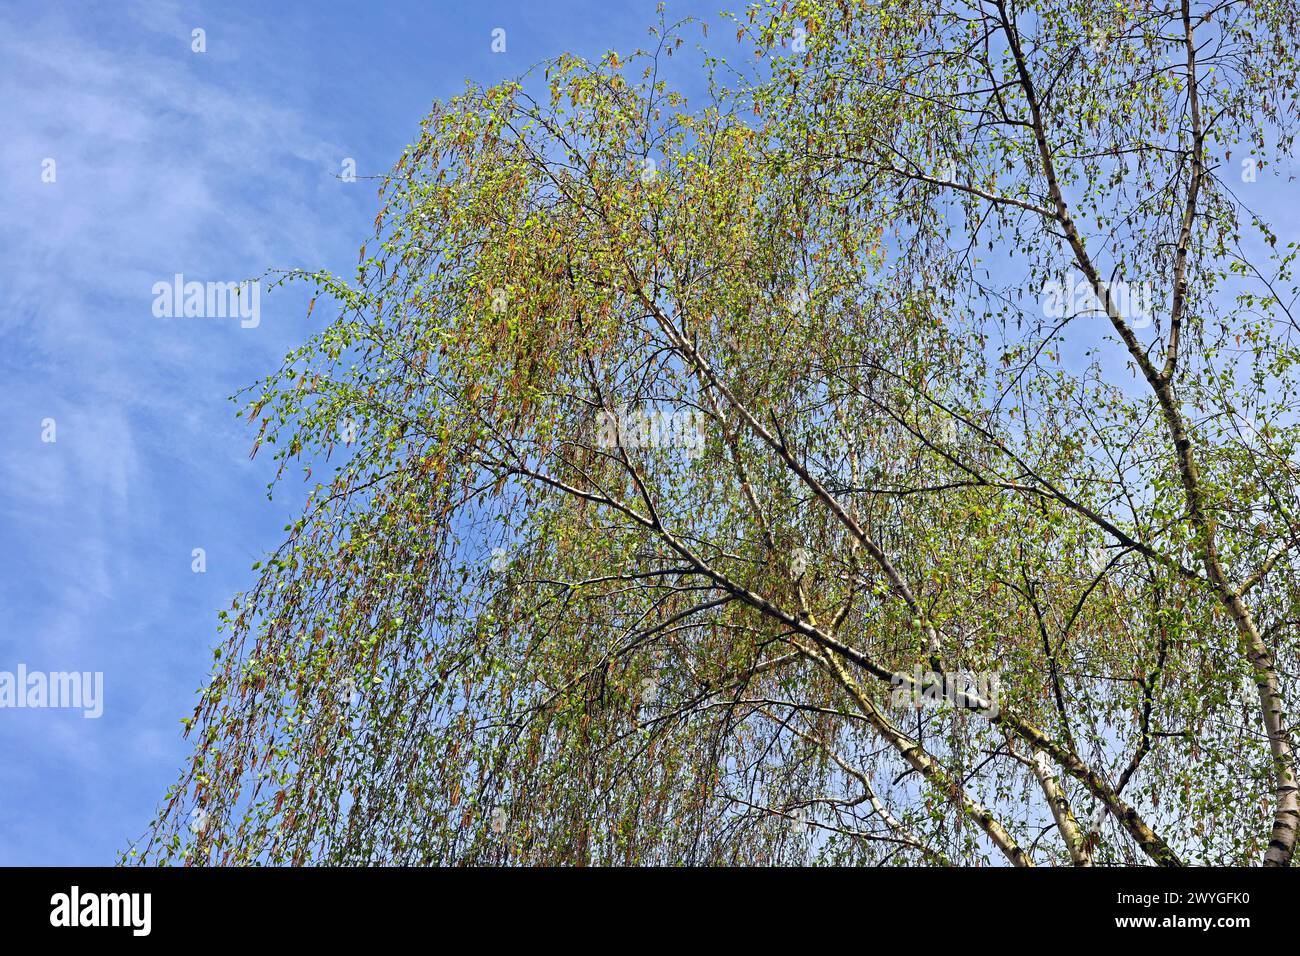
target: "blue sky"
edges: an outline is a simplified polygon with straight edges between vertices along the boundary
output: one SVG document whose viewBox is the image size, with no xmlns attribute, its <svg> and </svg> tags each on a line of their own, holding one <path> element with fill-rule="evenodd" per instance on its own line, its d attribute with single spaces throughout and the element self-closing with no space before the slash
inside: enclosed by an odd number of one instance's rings
<svg viewBox="0 0 1300 956">
<path fill-rule="evenodd" d="M 218 610 L 254 579 L 250 566 L 278 543 L 300 500 L 286 488 L 268 502 L 271 459 L 248 460 L 252 438 L 227 397 L 276 367 L 284 353 L 329 319 L 326 309 L 306 318 L 308 289 L 263 291 L 259 326 L 241 329 L 238 320 L 155 318 L 152 286 L 179 273 L 198 281 L 238 281 L 278 268 L 326 268 L 348 275 L 377 210 L 373 183 L 339 181 L 344 159 L 354 158 L 359 176 L 384 172 L 415 134 L 432 101 L 460 93 L 467 78 L 486 83 L 513 76 L 566 49 L 591 56 L 644 43 L 657 0 L 544 0 L 328 3 L 9 0 L 0 9 L 0 371 L 6 413 L 0 416 L 0 670 L 103 671 L 104 716 L 88 721 L 77 711 L 0 709 L 0 864 L 109 864 L 146 826 L 187 752 L 179 731 L 209 670 Z M 1284 243 L 1293 238 L 1294 186 L 1260 180 L 1251 204 L 1272 211 Z M 743 0 L 677 1 L 669 16 L 698 15 L 718 26 L 718 8 L 742 8 Z M 193 29 L 206 30 L 206 53 L 191 52 Z M 491 51 L 493 29 L 506 29 L 506 53 Z M 194 548 L 206 551 L 206 574 L 190 570 Z M 57 441 L 42 441 L 44 420 L 54 419 Z M 41 181 L 51 158 L 56 180 Z"/>
<path fill-rule="evenodd" d="M 0 370 L 7 413 L 0 416 L 0 613 L 0 670 L 103 671 L 105 712 L 95 720 L 73 710 L 0 709 L 0 864 L 108 864 L 145 828 L 187 751 L 179 731 L 211 664 L 217 611 L 254 578 L 249 566 L 277 543 L 299 501 L 280 492 L 269 502 L 270 459 L 248 460 L 251 438 L 227 397 L 275 367 L 285 352 L 327 318 L 306 318 L 306 290 L 263 291 L 257 328 L 241 328 L 237 318 L 155 318 L 152 285 L 182 272 L 188 280 L 234 282 L 277 268 L 351 269 L 376 212 L 373 183 L 339 181 L 344 158 L 355 158 L 359 177 L 385 171 L 416 132 L 432 101 L 461 91 L 467 78 L 483 83 L 511 77 L 565 49 L 588 55 L 637 47 L 656 18 L 654 1 L 298 3 L 62 2 L 9 0 L 0 13 L 0 328 Z M 695 13 L 717 24 L 716 4 L 673 3 L 670 15 Z M 491 31 L 506 29 L 506 53 L 491 52 Z M 206 31 L 206 52 L 191 52 L 193 29 Z M 206 573 L 191 571 L 194 548 L 206 551 Z M 45 419 L 55 420 L 55 442 L 42 441 Z M 55 181 L 42 181 L 51 158 Z"/>
</svg>

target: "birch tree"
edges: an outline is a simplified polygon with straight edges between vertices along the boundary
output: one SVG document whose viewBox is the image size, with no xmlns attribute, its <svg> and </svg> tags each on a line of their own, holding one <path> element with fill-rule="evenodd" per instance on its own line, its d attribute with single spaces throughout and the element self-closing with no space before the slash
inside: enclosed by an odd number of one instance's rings
<svg viewBox="0 0 1300 956">
<path fill-rule="evenodd" d="M 564 55 L 525 77 L 438 104 L 380 187 L 380 209 L 353 276 L 301 272 L 327 325 L 240 399 L 283 483 L 306 473 L 310 503 L 225 614 L 212 677 L 186 726 L 194 756 L 129 859 L 173 863 L 1158 865 L 1291 863 L 1298 821 L 1295 761 L 1296 621 L 1295 242 L 1250 204 L 1242 160 L 1264 181 L 1288 163 L 1295 121 L 1296 9 L 1293 2 L 762 3 L 731 21 L 745 58 L 698 57 L 709 96 L 690 102 L 670 82 L 687 42 L 723 47 L 695 22 L 656 26 L 647 49 L 590 62 Z"/>
</svg>

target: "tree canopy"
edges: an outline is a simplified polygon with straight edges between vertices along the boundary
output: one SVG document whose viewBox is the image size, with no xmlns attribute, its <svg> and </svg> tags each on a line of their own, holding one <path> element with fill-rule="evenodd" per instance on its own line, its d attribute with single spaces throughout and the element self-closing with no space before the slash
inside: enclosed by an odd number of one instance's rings
<svg viewBox="0 0 1300 956">
<path fill-rule="evenodd" d="M 864 864 L 1290 864 L 1300 821 L 1294 754 L 1299 622 L 1294 242 L 1250 206 L 1245 169 L 1266 179 L 1289 158 L 1296 119 L 1297 8 L 1293 0 L 979 0 L 973 3 L 767 1 L 734 18 L 739 61 L 701 53 L 703 102 L 677 92 L 685 42 L 730 49 L 696 22 L 659 23 L 646 50 L 590 61 L 563 55 L 525 77 L 437 104 L 379 189 L 382 205 L 353 277 L 297 272 L 335 317 L 240 401 L 285 479 L 336 465 L 224 619 L 213 675 L 186 725 L 194 755 L 131 859 L 157 863 Z"/>
</svg>

